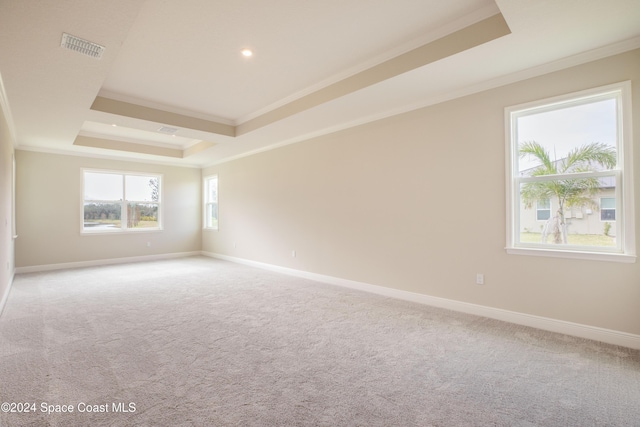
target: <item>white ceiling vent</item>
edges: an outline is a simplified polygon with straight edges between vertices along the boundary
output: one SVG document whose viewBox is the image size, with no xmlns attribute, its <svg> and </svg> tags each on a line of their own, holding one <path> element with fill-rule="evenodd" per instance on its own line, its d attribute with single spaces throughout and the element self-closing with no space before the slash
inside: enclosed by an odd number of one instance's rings
<svg viewBox="0 0 640 427">
<path fill-rule="evenodd" d="M 105 47 L 89 41 L 74 36 L 63 32 L 61 43 L 61 47 L 78 52 L 96 59 L 100 59 L 104 51 Z"/>
<path fill-rule="evenodd" d="M 167 134 L 173 134 L 177 133 L 179 129 L 171 127 L 166 126 L 162 126 L 162 127 L 158 129 L 158 133 L 159 132 Z"/>
</svg>

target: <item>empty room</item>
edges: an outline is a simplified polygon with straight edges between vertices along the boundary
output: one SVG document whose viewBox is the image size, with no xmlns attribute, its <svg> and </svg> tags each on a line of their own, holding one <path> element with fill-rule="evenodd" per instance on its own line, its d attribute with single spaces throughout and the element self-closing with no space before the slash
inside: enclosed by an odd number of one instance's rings
<svg viewBox="0 0 640 427">
<path fill-rule="evenodd" d="M 273 0 L 0 0 L 0 426 L 640 426 L 640 182 L 640 3 L 636 0 Z"/>
</svg>

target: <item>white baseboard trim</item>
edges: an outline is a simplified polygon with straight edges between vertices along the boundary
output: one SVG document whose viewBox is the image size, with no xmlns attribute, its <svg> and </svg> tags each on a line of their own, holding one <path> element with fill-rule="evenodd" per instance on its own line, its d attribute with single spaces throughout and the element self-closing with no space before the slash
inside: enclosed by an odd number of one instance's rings
<svg viewBox="0 0 640 427">
<path fill-rule="evenodd" d="M 16 267 L 15 274 L 19 274 L 76 268 L 89 267 L 107 265 L 150 261 L 202 255 L 200 251 L 195 251 L 191 252 L 187 252 L 160 254 L 118 258 L 113 258 L 96 260 L 73 262 L 31 266 L 23 267 Z"/>
<path fill-rule="evenodd" d="M 13 282 L 15 275 L 15 271 L 13 271 L 10 276 L 8 282 L 6 289 L 3 295 L 1 296 L 0 301 L 0 318 L 2 314 L 7 301 Z"/>
<path fill-rule="evenodd" d="M 496 308 L 421 294 L 329 276 L 279 266 L 210 252 L 202 251 L 202 255 L 303 278 L 325 283 L 373 293 L 384 296 L 475 315 L 558 333 L 579 337 L 635 349 L 640 349 L 640 335 L 633 334 L 555 319 L 522 313 Z"/>
</svg>

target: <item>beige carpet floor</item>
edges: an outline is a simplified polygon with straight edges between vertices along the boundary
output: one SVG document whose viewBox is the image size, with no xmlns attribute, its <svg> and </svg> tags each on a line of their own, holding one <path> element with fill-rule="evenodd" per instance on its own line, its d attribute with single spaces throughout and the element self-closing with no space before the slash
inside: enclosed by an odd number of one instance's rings
<svg viewBox="0 0 640 427">
<path fill-rule="evenodd" d="M 203 257 L 17 275 L 0 322 L 0 401 L 9 403 L 0 414 L 0 426 L 583 426 L 640 426 L 640 352 L 609 345 L 350 290 Z"/>
</svg>

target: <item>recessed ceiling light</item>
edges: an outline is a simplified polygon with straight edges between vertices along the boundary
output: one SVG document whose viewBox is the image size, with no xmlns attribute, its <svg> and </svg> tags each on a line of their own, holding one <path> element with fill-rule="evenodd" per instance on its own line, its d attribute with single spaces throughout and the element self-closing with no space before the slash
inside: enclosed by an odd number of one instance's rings
<svg viewBox="0 0 640 427">
<path fill-rule="evenodd" d="M 245 48 L 241 50 L 242 55 L 246 57 L 251 57 L 253 55 L 253 51 L 252 50 L 248 48 Z"/>
<path fill-rule="evenodd" d="M 110 125 L 113 127 L 117 127 L 117 124 L 113 123 L 115 124 Z"/>
</svg>

